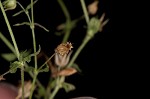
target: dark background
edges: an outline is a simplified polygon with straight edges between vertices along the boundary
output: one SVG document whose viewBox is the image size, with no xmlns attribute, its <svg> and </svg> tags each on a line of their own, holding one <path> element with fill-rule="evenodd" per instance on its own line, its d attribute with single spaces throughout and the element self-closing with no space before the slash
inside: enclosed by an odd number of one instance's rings
<svg viewBox="0 0 150 99">
<path fill-rule="evenodd" d="M 79 96 L 88 96 L 95 97 L 99 99 L 112 99 L 116 93 L 114 92 L 116 83 L 116 79 L 115 74 L 116 68 L 118 57 L 116 57 L 116 52 L 120 49 L 116 49 L 115 40 L 115 36 L 112 29 L 112 2 L 109 0 L 99 0 L 99 7 L 98 11 L 96 15 L 99 17 L 104 13 L 106 13 L 106 18 L 110 19 L 109 23 L 105 26 L 103 31 L 96 34 L 94 37 L 86 46 L 82 51 L 75 62 L 78 64 L 82 71 L 82 73 L 77 73 L 74 75 L 67 77 L 66 80 L 67 81 L 74 84 L 76 86 L 76 90 L 65 94 L 64 90 L 60 90 L 56 98 L 62 99 L 66 99 Z M 41 24 L 51 31 L 50 32 L 46 32 L 42 29 L 38 27 L 35 27 L 35 32 L 37 43 L 37 45 L 41 45 L 42 50 L 49 56 L 53 55 L 54 50 L 58 44 L 62 41 L 62 36 L 55 36 L 56 27 L 61 23 L 65 22 L 65 18 L 61 9 L 59 5 L 56 0 L 39 0 L 34 6 L 35 22 Z M 21 50 L 32 49 L 32 36 L 30 28 L 27 26 L 12 27 L 20 51 Z M 70 37 L 69 41 L 73 43 L 74 49 L 73 47 L 74 53 L 81 43 L 85 35 L 86 30 L 84 27 L 86 24 L 84 20 L 80 21 L 77 26 L 77 27 L 73 29 Z M 80 2 L 80 0 L 64 0 L 65 3 L 70 13 L 72 19 L 75 19 L 79 17 L 83 14 Z M 27 21 L 27 18 L 24 13 L 16 17 L 12 17 L 13 14 L 20 10 L 19 5 L 15 10 L 7 11 L 7 14 L 11 25 L 25 21 Z M 1 12 L 0 14 L 0 30 L 9 40 L 10 38 L 6 25 Z M 17 74 L 9 74 L 5 76 L 7 80 L 5 80 L 16 85 L 21 76 Z M 0 58 L 1 63 L 1 67 L 0 72 L 1 74 L 9 69 L 9 62 L 5 61 L 4 59 Z M 0 42 L 0 53 L 10 52 L 3 42 Z M 48 73 L 43 74 L 39 74 L 39 78 L 44 85 L 47 81 L 46 77 L 49 77 Z M 24 7 L 30 3 L 30 0 L 26 1 L 19 1 Z M 85 0 L 87 5 L 93 2 L 93 0 Z"/>
</svg>

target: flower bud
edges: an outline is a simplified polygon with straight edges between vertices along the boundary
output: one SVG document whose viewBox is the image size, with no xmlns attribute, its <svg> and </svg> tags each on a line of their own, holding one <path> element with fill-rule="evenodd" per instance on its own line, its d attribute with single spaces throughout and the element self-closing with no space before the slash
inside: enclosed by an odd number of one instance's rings
<svg viewBox="0 0 150 99">
<path fill-rule="evenodd" d="M 61 43 L 60 46 L 59 44 L 55 50 L 55 64 L 61 67 L 63 67 L 67 65 L 70 59 L 71 52 L 70 52 L 72 48 L 73 48 L 71 43 L 67 42 L 68 43 Z"/>
<path fill-rule="evenodd" d="M 97 0 L 92 3 L 93 4 L 88 5 L 88 13 L 92 15 L 96 14 L 96 13 L 98 9 L 98 5 L 99 1 Z"/>
<path fill-rule="evenodd" d="M 87 35 L 90 37 L 93 37 L 97 32 L 101 32 L 103 28 L 107 23 L 109 20 L 107 19 L 108 20 L 104 20 L 105 14 L 101 14 L 103 15 L 99 18 L 101 19 L 95 18 L 97 17 L 92 17 L 89 22 L 87 31 Z"/>
<path fill-rule="evenodd" d="M 17 4 L 16 0 L 7 0 L 3 2 L 3 5 L 5 9 L 5 12 L 7 10 L 11 10 L 15 9 Z"/>
</svg>

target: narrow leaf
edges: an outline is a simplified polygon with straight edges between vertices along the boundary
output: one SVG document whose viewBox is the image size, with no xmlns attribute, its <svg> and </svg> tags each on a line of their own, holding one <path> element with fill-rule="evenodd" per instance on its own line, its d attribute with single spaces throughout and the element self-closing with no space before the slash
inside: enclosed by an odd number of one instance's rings
<svg viewBox="0 0 150 99">
<path fill-rule="evenodd" d="M 28 22 L 21 22 L 23 23 L 18 23 L 13 25 L 13 26 L 17 26 L 26 25 L 30 26 L 30 23 Z"/>
<path fill-rule="evenodd" d="M 3 53 L 1 54 L 2 58 L 3 58 L 8 61 L 10 62 L 15 60 L 17 58 L 15 54 L 13 53 Z"/>
</svg>

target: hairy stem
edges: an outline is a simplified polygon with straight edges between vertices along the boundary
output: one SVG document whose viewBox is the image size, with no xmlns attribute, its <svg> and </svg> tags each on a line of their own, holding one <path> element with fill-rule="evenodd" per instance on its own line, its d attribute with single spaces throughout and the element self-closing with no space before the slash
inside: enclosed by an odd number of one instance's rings
<svg viewBox="0 0 150 99">
<path fill-rule="evenodd" d="M 3 6 L 1 0 L 0 3 L 0 7 L 5 20 L 6 24 L 8 28 L 8 30 L 10 34 L 15 50 L 15 53 L 19 61 L 19 59 L 20 54 L 18 48 L 14 35 L 11 27 L 6 14 Z"/>
<path fill-rule="evenodd" d="M 21 80 L 22 92 L 22 99 L 24 99 L 24 66 L 21 66 Z"/>
<path fill-rule="evenodd" d="M 29 98 L 30 99 L 32 99 L 33 94 L 35 86 L 35 84 L 37 77 L 38 73 L 34 73 L 34 77 L 32 83 L 31 92 Z"/>
</svg>

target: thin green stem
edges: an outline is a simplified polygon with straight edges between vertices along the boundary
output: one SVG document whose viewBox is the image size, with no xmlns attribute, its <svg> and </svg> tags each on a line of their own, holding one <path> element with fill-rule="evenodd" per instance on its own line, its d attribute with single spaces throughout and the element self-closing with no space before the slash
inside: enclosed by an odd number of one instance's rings
<svg viewBox="0 0 150 99">
<path fill-rule="evenodd" d="M 57 0 L 60 6 L 61 7 L 64 14 L 66 18 L 66 29 L 65 34 L 63 38 L 62 42 L 66 42 L 68 39 L 70 35 L 71 29 L 72 29 L 71 26 L 71 20 L 70 15 L 67 9 L 67 8 L 64 3 L 63 0 Z"/>
<path fill-rule="evenodd" d="M 53 92 L 50 96 L 49 99 L 54 99 L 55 96 L 59 90 L 60 87 L 58 86 L 56 86 Z"/>
<path fill-rule="evenodd" d="M 31 0 L 31 19 L 32 19 L 30 27 L 32 32 L 33 44 L 34 53 L 36 53 L 36 41 L 34 27 L 34 18 L 33 5 L 33 0 Z M 32 97 L 34 90 L 35 84 L 37 77 L 38 73 L 37 68 L 37 55 L 35 55 L 34 58 L 34 66 L 35 64 L 34 73 L 34 78 L 33 79 L 31 91 L 29 99 L 32 99 Z"/>
<path fill-rule="evenodd" d="M 62 84 L 65 78 L 64 76 L 59 77 L 59 75 L 56 79 L 56 85 L 53 92 L 51 94 L 49 98 L 50 99 L 54 99 L 54 98 L 59 90 L 62 86 Z"/>
<path fill-rule="evenodd" d="M 13 31 L 12 30 L 9 22 L 6 14 L 1 1 L 0 2 L 0 7 L 4 17 L 6 24 L 8 28 L 8 30 L 9 32 L 14 46 L 16 55 L 19 60 L 19 58 L 20 54 L 18 48 L 15 38 L 13 34 Z"/>
<path fill-rule="evenodd" d="M 87 35 L 80 46 L 79 47 L 72 58 L 67 66 L 67 67 L 71 67 L 74 62 L 82 50 L 91 38 L 91 37 Z"/>
<path fill-rule="evenodd" d="M 44 87 L 37 78 L 36 81 L 36 82 L 39 87 L 44 88 Z M 29 74 L 33 79 L 34 77 L 34 76 L 33 72 L 29 72 Z"/>
<path fill-rule="evenodd" d="M 34 53 L 36 53 L 36 42 L 35 35 L 34 28 L 32 28 L 32 32 L 33 42 Z M 34 57 L 35 69 L 36 71 L 37 69 L 37 56 L 35 55 Z M 32 27 L 32 26 L 31 25 L 31 27 Z"/>
<path fill-rule="evenodd" d="M 64 3 L 63 0 L 57 0 L 60 6 L 61 7 L 64 14 L 67 20 L 68 18 L 70 21 L 70 18 L 71 20 L 70 15 L 67 9 L 67 8 Z"/>
<path fill-rule="evenodd" d="M 21 66 L 21 80 L 22 92 L 22 99 L 24 99 L 24 66 Z"/>
<path fill-rule="evenodd" d="M 85 2 L 84 0 L 80 0 L 84 14 L 87 25 L 89 22 L 89 18 L 88 13 Z"/>
<path fill-rule="evenodd" d="M 32 24 L 34 24 L 34 15 L 33 4 L 33 0 L 31 0 L 31 14 Z"/>
<path fill-rule="evenodd" d="M 23 6 L 17 1 L 18 5 L 20 6 L 27 16 L 28 19 L 31 24 L 31 20 L 29 14 L 28 12 L 27 14 L 27 12 Z"/>
<path fill-rule="evenodd" d="M 0 38 L 11 51 L 15 54 L 16 54 L 15 50 L 14 47 L 6 37 L 0 32 Z M 16 55 L 16 56 L 17 56 L 18 55 Z"/>
<path fill-rule="evenodd" d="M 38 79 L 36 79 L 37 86 L 43 89 L 44 89 L 46 88 L 42 85 Z M 34 75 L 32 71 L 30 71 L 28 72 L 30 76 L 34 79 Z M 26 68 L 28 65 L 29 64 L 25 64 Z"/>
<path fill-rule="evenodd" d="M 77 50 L 72 58 L 67 66 L 67 67 L 71 67 L 74 62 L 82 50 L 91 38 L 91 36 L 87 35 L 86 35 L 82 43 Z M 86 8 L 85 1 L 84 0 L 80 0 L 84 14 L 85 18 L 87 24 L 89 24 L 89 18 L 88 13 Z M 87 32 L 87 34 L 88 34 L 88 33 Z"/>
<path fill-rule="evenodd" d="M 0 76 L 4 76 L 9 73 L 11 72 L 9 71 L 5 72 L 4 74 L 0 75 Z"/>
<path fill-rule="evenodd" d="M 66 31 L 62 41 L 64 43 L 68 41 L 71 31 L 72 30 L 68 28 L 67 30 L 66 28 Z M 65 27 L 70 27 L 69 24 L 71 22 L 67 22 L 69 23 L 65 23 L 68 25 Z"/>
<path fill-rule="evenodd" d="M 35 86 L 35 83 L 37 79 L 38 72 L 36 72 L 35 74 L 34 72 L 34 77 L 33 78 L 31 90 L 30 94 L 29 99 L 32 99 L 33 94 Z"/>
<path fill-rule="evenodd" d="M 33 45 L 34 53 L 36 53 L 36 41 L 34 27 L 34 20 L 33 7 L 33 0 L 31 0 L 31 13 L 32 21 L 30 26 L 31 28 L 33 41 Z M 37 56 L 35 54 L 34 58 L 35 68 L 35 72 L 37 69 Z"/>
<path fill-rule="evenodd" d="M 49 59 L 45 61 L 44 64 L 39 67 L 38 71 L 44 67 L 42 66 L 45 66 L 46 65 L 48 61 L 50 61 L 55 54 L 55 53 L 49 58 L 47 58 Z"/>
</svg>

